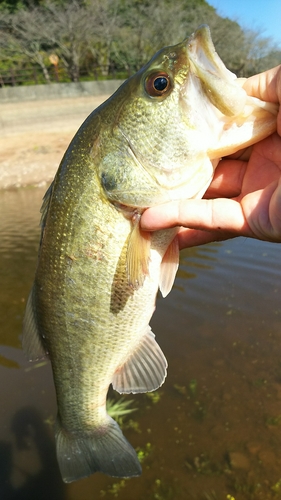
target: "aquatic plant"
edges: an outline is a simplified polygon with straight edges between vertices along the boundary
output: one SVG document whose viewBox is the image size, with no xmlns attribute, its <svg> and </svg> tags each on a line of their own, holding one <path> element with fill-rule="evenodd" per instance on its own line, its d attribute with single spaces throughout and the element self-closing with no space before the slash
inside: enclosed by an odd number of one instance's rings
<svg viewBox="0 0 281 500">
<path fill-rule="evenodd" d="M 124 422 L 122 421 L 120 425 L 122 428 L 123 429 L 131 429 L 136 432 L 140 434 L 142 432 L 140 426 L 139 422 L 133 419 L 129 419 Z"/>
<path fill-rule="evenodd" d="M 122 479 L 120 480 L 115 482 L 109 486 L 108 486 L 107 490 L 101 490 L 100 493 L 100 497 L 105 497 L 107 493 L 109 493 L 113 495 L 114 497 L 118 497 L 121 490 L 125 487 L 126 483 L 126 479 Z"/>
<path fill-rule="evenodd" d="M 266 379 L 262 378 L 257 378 L 259 379 L 256 379 L 253 383 L 254 386 L 258 388 L 265 386 L 268 383 Z"/>
<path fill-rule="evenodd" d="M 52 414 L 50 414 L 47 418 L 43 420 L 43 423 L 49 425 L 50 427 L 54 427 L 55 423 L 56 420 L 54 415 Z"/>
<path fill-rule="evenodd" d="M 174 384 L 173 386 L 176 391 L 181 395 L 187 396 L 186 395 L 187 393 L 186 386 L 181 386 L 177 384 Z"/>
<path fill-rule="evenodd" d="M 132 413 L 138 410 L 139 409 L 135 407 L 131 407 L 131 406 L 134 402 L 133 400 L 129 400 L 124 397 L 119 398 L 116 402 L 116 400 L 109 398 L 107 401 L 107 406 L 106 404 L 108 414 L 117 421 L 118 424 L 122 426 L 124 417 L 127 415 Z"/>
<path fill-rule="evenodd" d="M 147 398 L 154 404 L 158 403 L 160 401 L 162 394 L 160 391 L 155 391 L 151 392 L 147 392 L 145 395 L 146 399 Z"/>
<path fill-rule="evenodd" d="M 154 484 L 153 493 L 153 499 L 158 500 L 173 500 L 178 497 L 177 496 L 177 488 L 172 484 L 162 480 L 163 479 L 156 479 Z"/>
<path fill-rule="evenodd" d="M 279 479 L 271 488 L 274 492 L 280 494 L 281 492 L 281 479 Z"/>
<path fill-rule="evenodd" d="M 275 416 L 268 417 L 266 420 L 266 426 L 270 427 L 273 426 L 277 426 L 281 424 L 281 415 L 276 415 L 278 416 L 273 417 Z"/>
<path fill-rule="evenodd" d="M 189 383 L 189 389 L 192 396 L 195 396 L 197 389 L 197 381 L 196 379 L 192 379 Z"/>
<path fill-rule="evenodd" d="M 196 395 L 196 394 L 198 386 L 197 380 L 195 379 L 191 379 L 188 385 L 189 392 L 192 398 L 193 397 Z M 187 390 L 186 386 L 182 386 L 178 384 L 174 384 L 173 386 L 176 391 L 181 395 L 187 396 Z"/>
<path fill-rule="evenodd" d="M 260 483 L 252 483 L 246 480 L 246 479 L 242 480 L 235 477 L 232 486 L 236 493 L 247 495 L 246 499 L 247 498 L 252 500 L 256 500 L 258 492 L 259 494 L 260 492 L 261 487 Z M 226 499 L 228 500 L 232 500 L 232 498 L 230 495 L 230 499 Z"/>
<path fill-rule="evenodd" d="M 108 492 L 112 494 L 116 497 L 117 497 L 120 491 L 120 490 L 124 488 L 126 483 L 125 484 L 125 479 L 123 479 L 117 482 L 112 484 L 110 488 L 109 487 Z"/>
<path fill-rule="evenodd" d="M 213 460 L 211 458 L 207 453 L 201 453 L 200 455 L 195 457 L 195 458 L 190 460 L 190 459 L 185 461 L 185 466 L 190 470 L 195 470 L 198 474 L 205 475 L 219 475 L 223 473 L 223 470 L 220 465 Z"/>
<path fill-rule="evenodd" d="M 143 448 L 138 447 L 136 450 L 138 458 L 141 463 L 152 453 L 152 448 L 153 450 L 151 443 L 147 442 Z"/>
</svg>

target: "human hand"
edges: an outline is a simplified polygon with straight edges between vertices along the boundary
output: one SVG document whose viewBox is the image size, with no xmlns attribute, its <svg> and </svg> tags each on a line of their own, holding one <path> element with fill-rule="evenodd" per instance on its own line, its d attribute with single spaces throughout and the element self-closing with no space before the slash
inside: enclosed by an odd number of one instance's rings
<svg viewBox="0 0 281 500">
<path fill-rule="evenodd" d="M 210 242 L 223 240 L 237 236 L 245 236 L 275 242 L 281 242 L 281 110 L 279 110 L 277 121 L 277 132 L 252 146 L 231 156 L 223 158 L 216 169 L 214 178 L 202 200 L 185 200 L 165 204 L 147 209 L 141 217 L 141 228 L 150 231 L 172 227 L 181 226 L 178 236 L 180 249 Z M 248 93 L 265 101 L 281 103 L 281 65 L 270 70 L 250 78 L 245 82 L 244 87 Z"/>
</svg>

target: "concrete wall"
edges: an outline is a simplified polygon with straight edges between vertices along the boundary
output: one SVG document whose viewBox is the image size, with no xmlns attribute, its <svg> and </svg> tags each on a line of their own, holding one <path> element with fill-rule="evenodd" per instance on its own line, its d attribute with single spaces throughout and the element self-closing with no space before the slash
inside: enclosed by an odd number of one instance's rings
<svg viewBox="0 0 281 500">
<path fill-rule="evenodd" d="M 0 103 L 9 102 L 43 100 L 55 99 L 67 97 L 91 96 L 98 95 L 111 95 L 121 84 L 124 80 L 107 80 L 103 81 L 95 81 L 72 83 L 56 83 L 41 85 L 26 86 L 8 87 L 0 88 Z"/>
</svg>

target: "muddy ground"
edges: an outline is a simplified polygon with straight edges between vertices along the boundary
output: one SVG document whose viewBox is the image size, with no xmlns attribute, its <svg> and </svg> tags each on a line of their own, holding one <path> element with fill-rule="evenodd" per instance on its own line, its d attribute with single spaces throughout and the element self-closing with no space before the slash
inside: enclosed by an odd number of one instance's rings
<svg viewBox="0 0 281 500">
<path fill-rule="evenodd" d="M 49 183 L 52 179 L 57 169 L 61 159 L 70 141 L 77 130 L 88 114 L 109 96 L 104 95 L 99 96 L 66 98 L 43 101 L 17 102 L 11 103 L 0 103 L 0 189 L 10 188 L 31 185 L 41 185 Z"/>
</svg>

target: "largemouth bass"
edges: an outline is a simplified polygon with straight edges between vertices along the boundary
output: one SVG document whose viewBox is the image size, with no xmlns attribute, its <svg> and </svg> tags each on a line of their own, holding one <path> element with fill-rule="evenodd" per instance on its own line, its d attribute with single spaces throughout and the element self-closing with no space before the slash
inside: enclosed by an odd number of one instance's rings
<svg viewBox="0 0 281 500">
<path fill-rule="evenodd" d="M 133 393 L 153 391 L 163 384 L 167 369 L 167 362 L 148 324 L 154 311 L 158 286 L 165 297 L 171 290 L 178 266 L 179 253 L 175 229 L 157 231 L 150 235 L 140 230 L 139 219 L 147 207 L 169 201 L 202 196 L 209 184 L 220 157 L 229 154 L 270 134 L 276 129 L 277 106 L 247 96 L 240 81 L 228 71 L 214 49 L 208 27 L 202 26 L 184 42 L 159 51 L 146 66 L 122 85 L 115 94 L 88 117 L 75 136 L 65 154 L 52 184 L 46 194 L 42 209 L 42 235 L 35 281 L 28 300 L 24 322 L 23 345 L 30 359 L 35 360 L 48 354 L 51 361 L 57 397 L 58 413 L 56 425 L 57 458 L 64 481 L 69 482 L 100 471 L 113 476 L 126 477 L 140 475 L 141 468 L 136 454 L 116 423 L 106 412 L 106 399 L 109 385 L 121 393 Z"/>
</svg>

